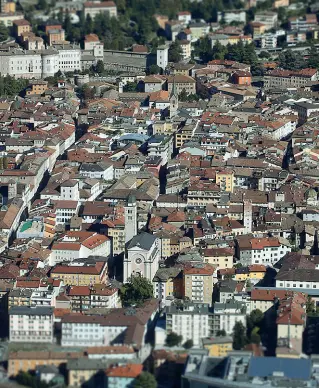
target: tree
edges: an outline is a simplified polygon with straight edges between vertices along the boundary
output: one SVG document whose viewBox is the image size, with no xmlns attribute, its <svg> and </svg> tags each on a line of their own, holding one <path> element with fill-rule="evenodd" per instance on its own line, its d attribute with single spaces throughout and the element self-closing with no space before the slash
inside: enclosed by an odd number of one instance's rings
<svg viewBox="0 0 319 388">
<path fill-rule="evenodd" d="M 237 321 L 234 326 L 233 331 L 233 349 L 236 350 L 240 350 L 247 344 L 247 340 L 245 330 L 245 328 L 241 321 Z"/>
<path fill-rule="evenodd" d="M 261 310 L 257 309 L 254 309 L 247 317 L 247 337 L 251 339 L 252 333 L 255 331 L 253 330 L 257 330 L 257 332 L 261 329 L 263 320 L 264 319 L 264 315 Z"/>
<path fill-rule="evenodd" d="M 132 276 L 129 280 L 129 282 L 124 285 L 121 290 L 121 299 L 124 306 L 133 306 L 131 305 L 139 306 L 143 304 L 147 299 L 153 298 L 153 285 L 149 280 L 144 277 L 140 276 Z"/>
<path fill-rule="evenodd" d="M 184 102 L 188 100 L 188 95 L 185 89 L 183 89 L 179 95 L 178 97 L 181 102 Z"/>
<path fill-rule="evenodd" d="M 35 388 L 47 388 L 51 385 L 41 381 L 35 376 L 27 372 L 20 371 L 16 377 L 16 381 L 20 384 L 24 386 Z"/>
<path fill-rule="evenodd" d="M 168 334 L 166 338 L 166 345 L 170 347 L 177 346 L 182 342 L 182 336 L 177 334 L 173 332 L 169 334 Z"/>
<path fill-rule="evenodd" d="M 98 60 L 96 65 L 95 67 L 95 71 L 100 74 L 102 74 L 104 71 L 104 62 L 102 60 Z"/>
<path fill-rule="evenodd" d="M 310 51 L 309 49 L 308 67 L 313 68 L 319 69 L 319 53 L 317 49 L 314 45 L 312 45 Z"/>
<path fill-rule="evenodd" d="M 158 65 L 154 64 L 150 66 L 149 69 L 149 74 L 159 74 L 161 73 L 161 69 Z"/>
<path fill-rule="evenodd" d="M 168 60 L 175 63 L 178 62 L 180 62 L 182 58 L 182 50 L 181 46 L 178 41 L 176 41 L 172 43 L 168 51 Z"/>
<path fill-rule="evenodd" d="M 5 40 L 9 37 L 8 29 L 1 21 L 0 26 L 0 41 L 4 41 Z"/>
<path fill-rule="evenodd" d="M 137 91 L 138 83 L 136 82 L 127 82 L 125 86 L 123 88 L 124 91 L 127 92 L 135 92 Z"/>
<path fill-rule="evenodd" d="M 227 335 L 226 331 L 223 329 L 222 330 L 218 330 L 216 334 L 217 337 L 222 337 Z"/>
<path fill-rule="evenodd" d="M 41 10 L 45 10 L 43 11 L 47 10 L 48 6 L 48 4 L 46 0 L 39 0 L 38 3 L 38 9 Z"/>
<path fill-rule="evenodd" d="M 133 384 L 133 388 L 155 388 L 157 387 L 157 383 L 155 378 L 151 373 L 147 372 L 143 372 L 134 380 Z"/>
<path fill-rule="evenodd" d="M 261 341 L 261 338 L 259 334 L 258 335 L 259 329 L 258 327 L 255 327 L 252 332 L 250 337 L 250 341 L 251 343 L 259 345 Z"/>
<path fill-rule="evenodd" d="M 278 60 L 279 58 L 279 66 L 285 69 L 290 70 L 298 70 L 303 68 L 307 66 L 302 56 L 298 53 L 294 52 L 290 49 L 283 51 L 279 54 Z"/>
<path fill-rule="evenodd" d="M 187 340 L 183 345 L 183 346 L 185 349 L 189 349 L 193 347 L 194 345 L 193 340 L 189 339 L 191 340 Z"/>
</svg>

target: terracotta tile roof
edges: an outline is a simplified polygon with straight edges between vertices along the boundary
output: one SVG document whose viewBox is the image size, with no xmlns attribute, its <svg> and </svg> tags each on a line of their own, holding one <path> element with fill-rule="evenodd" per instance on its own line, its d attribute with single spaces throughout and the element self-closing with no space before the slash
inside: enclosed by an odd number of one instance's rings
<svg viewBox="0 0 319 388">
<path fill-rule="evenodd" d="M 106 265 L 107 265 L 106 262 L 98 262 L 93 266 L 72 266 L 74 265 L 69 266 L 63 265 L 59 265 L 54 268 L 51 270 L 51 274 L 81 274 L 96 275 L 101 274 L 101 273 Z"/>
<path fill-rule="evenodd" d="M 68 296 L 72 297 L 73 296 L 90 296 L 90 288 L 87 286 L 71 286 L 70 290 L 69 288 Z"/>
<path fill-rule="evenodd" d="M 143 365 L 141 364 L 126 364 L 128 365 L 117 366 L 108 368 L 106 371 L 106 375 L 110 377 L 136 378 L 137 377 L 142 373 L 143 369 Z"/>
<path fill-rule="evenodd" d="M 85 8 L 105 8 L 116 7 L 116 4 L 112 1 L 106 1 L 102 2 L 85 2 L 84 5 Z"/>
<path fill-rule="evenodd" d="M 188 268 L 184 270 L 184 275 L 211 275 L 214 273 L 215 269 L 212 265 L 208 264 L 206 264 L 202 267 L 196 267 Z"/>
</svg>

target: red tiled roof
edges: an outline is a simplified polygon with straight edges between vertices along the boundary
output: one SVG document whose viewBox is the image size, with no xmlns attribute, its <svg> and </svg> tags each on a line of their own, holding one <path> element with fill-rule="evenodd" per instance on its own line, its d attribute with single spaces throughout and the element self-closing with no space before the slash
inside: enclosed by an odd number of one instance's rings
<svg viewBox="0 0 319 388">
<path fill-rule="evenodd" d="M 142 372 L 143 368 L 143 364 L 126 364 L 128 365 L 117 366 L 108 368 L 106 371 L 107 376 L 112 377 L 118 377 L 135 378 L 139 376 Z"/>
</svg>

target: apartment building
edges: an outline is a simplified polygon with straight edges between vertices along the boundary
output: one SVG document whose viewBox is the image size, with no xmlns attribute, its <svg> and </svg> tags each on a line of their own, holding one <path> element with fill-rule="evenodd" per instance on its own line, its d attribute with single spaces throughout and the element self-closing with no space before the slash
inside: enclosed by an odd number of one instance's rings
<svg viewBox="0 0 319 388">
<path fill-rule="evenodd" d="M 272 266 L 284 256 L 287 252 L 291 252 L 291 246 L 288 241 L 282 238 L 270 237 L 255 238 L 251 238 L 246 236 L 237 237 L 237 254 L 240 261 L 244 266 L 255 264 L 262 264 L 266 266 Z"/>
<path fill-rule="evenodd" d="M 185 268 L 183 272 L 184 290 L 184 295 L 190 300 L 195 303 L 203 303 L 211 305 L 212 303 L 212 298 L 214 279 L 213 274 L 214 276 L 215 269 L 212 265 L 208 264 L 199 264 L 191 268 Z"/>
<path fill-rule="evenodd" d="M 269 11 L 265 11 L 265 12 L 256 13 L 255 15 L 254 22 L 261 23 L 265 25 L 265 30 L 269 30 L 276 27 L 278 22 L 278 16 L 276 12 Z"/>
<path fill-rule="evenodd" d="M 65 285 L 76 286 L 89 286 L 94 284 L 105 283 L 108 279 L 107 272 L 108 270 L 107 261 L 99 261 L 91 260 L 91 261 L 86 258 L 85 261 L 77 261 L 70 265 L 58 265 L 51 270 L 50 277 L 54 279 L 58 279 L 62 280 Z"/>
<path fill-rule="evenodd" d="M 108 257 L 111 252 L 111 248 L 110 239 L 106 236 L 94 232 L 70 231 L 59 240 L 54 243 L 52 247 L 52 253 L 50 257 L 50 265 L 52 266 L 62 262 L 72 262 L 77 259 L 84 258 L 95 255 L 97 256 Z"/>
<path fill-rule="evenodd" d="M 213 266 L 218 269 L 221 268 L 221 269 L 226 268 L 232 268 L 233 266 L 233 259 L 234 253 L 232 250 L 225 248 L 206 248 L 203 253 L 204 253 L 204 262 L 209 264 Z"/>
<path fill-rule="evenodd" d="M 79 313 L 72 313 L 62 317 L 62 337 L 61 342 L 62 346 L 108 346 L 112 344 L 122 344 L 131 345 L 139 349 L 145 342 L 148 330 L 154 324 L 154 320 L 157 315 L 159 307 L 157 299 L 145 302 L 143 306 L 139 308 L 121 309 L 115 309 L 105 316 L 99 315 L 87 315 Z"/>
<path fill-rule="evenodd" d="M 215 203 L 219 200 L 221 193 L 220 187 L 210 181 L 201 181 L 193 184 L 189 186 L 188 191 L 187 202 L 188 206 L 199 208 L 205 208 L 208 204 Z"/>
<path fill-rule="evenodd" d="M 224 303 L 215 302 L 214 306 L 213 325 L 213 329 L 215 334 L 220 330 L 225 330 L 227 335 L 232 335 L 234 326 L 235 326 L 236 322 L 241 322 L 245 328 L 246 326 L 246 316 L 247 312 L 246 305 L 238 301 L 228 300 Z"/>
<path fill-rule="evenodd" d="M 318 73 L 316 69 L 306 69 L 296 71 L 282 70 L 278 69 L 272 70 L 267 72 L 264 77 L 264 84 L 265 88 L 297 88 L 305 86 L 309 82 L 318 80 Z"/>
<path fill-rule="evenodd" d="M 53 321 L 54 307 L 34 307 L 36 308 L 21 306 L 14 306 L 9 311 L 9 332 L 10 342 L 46 343 L 53 343 Z"/>
<path fill-rule="evenodd" d="M 160 268 L 157 270 L 153 280 L 154 297 L 161 300 L 164 305 L 167 298 L 169 299 L 176 298 L 181 298 L 184 296 L 183 281 L 183 277 L 182 270 L 179 268 L 170 267 L 172 268 Z"/>
<path fill-rule="evenodd" d="M 233 192 L 234 188 L 235 179 L 234 178 L 234 171 L 224 169 L 226 170 L 222 170 L 216 171 L 216 184 L 220 186 L 221 190 L 227 192 Z"/>
<path fill-rule="evenodd" d="M 173 152 L 173 138 L 172 136 L 162 135 L 153 135 L 148 141 L 147 149 L 148 155 L 152 157 L 159 156 L 162 160 L 161 159 L 161 164 L 162 166 L 166 164 L 167 164 L 168 160 L 170 159 Z"/>
<path fill-rule="evenodd" d="M 176 94 L 179 95 L 182 91 L 186 91 L 187 95 L 192 94 L 196 94 L 196 83 L 195 79 L 191 77 L 186 75 L 177 74 L 168 77 L 167 84 L 169 93 L 171 94 L 174 87 L 174 89 Z"/>
<path fill-rule="evenodd" d="M 195 346 L 201 345 L 202 338 L 209 338 L 213 333 L 213 313 L 208 304 L 187 303 L 181 306 L 172 305 L 166 308 L 166 330 L 167 334 L 173 332 L 183 337 L 183 341 L 192 340 Z"/>
</svg>

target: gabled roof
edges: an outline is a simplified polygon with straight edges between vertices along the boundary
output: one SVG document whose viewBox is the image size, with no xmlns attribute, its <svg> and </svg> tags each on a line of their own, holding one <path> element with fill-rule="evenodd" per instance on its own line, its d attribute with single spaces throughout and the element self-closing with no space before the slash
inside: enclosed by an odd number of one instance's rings
<svg viewBox="0 0 319 388">
<path fill-rule="evenodd" d="M 131 249 L 135 247 L 138 247 L 145 250 L 149 250 L 152 246 L 154 243 L 156 239 L 156 236 L 153 235 L 145 232 L 143 232 L 133 237 L 128 246 L 128 249 Z"/>
</svg>

